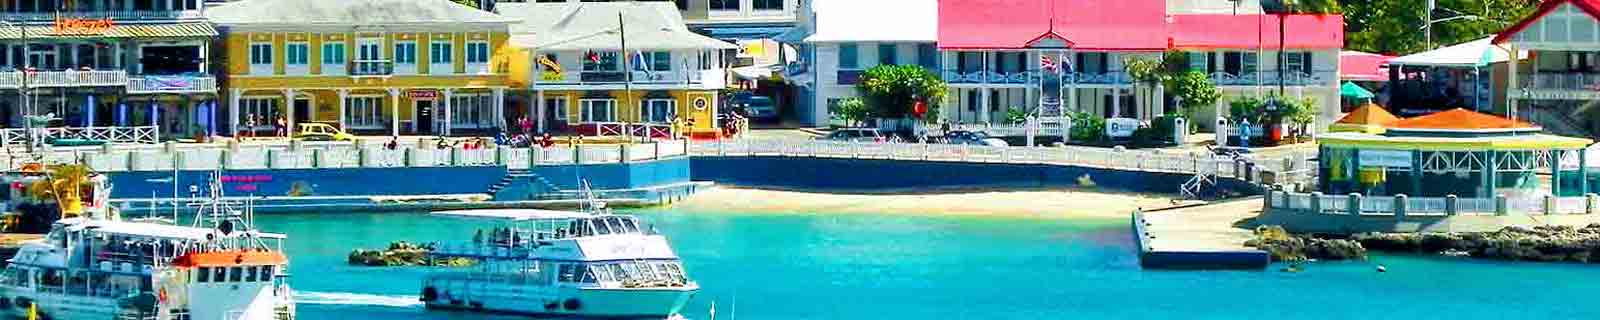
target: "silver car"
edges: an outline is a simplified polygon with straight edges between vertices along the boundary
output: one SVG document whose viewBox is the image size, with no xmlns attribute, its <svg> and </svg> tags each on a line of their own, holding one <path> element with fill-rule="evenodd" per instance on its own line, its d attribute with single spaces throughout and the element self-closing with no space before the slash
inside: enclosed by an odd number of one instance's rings
<svg viewBox="0 0 1600 320">
<path fill-rule="evenodd" d="M 824 140 L 839 141 L 862 142 L 882 142 L 886 141 L 886 136 L 876 129 L 870 128 L 845 128 L 838 129 L 828 135 L 820 138 Z"/>
</svg>

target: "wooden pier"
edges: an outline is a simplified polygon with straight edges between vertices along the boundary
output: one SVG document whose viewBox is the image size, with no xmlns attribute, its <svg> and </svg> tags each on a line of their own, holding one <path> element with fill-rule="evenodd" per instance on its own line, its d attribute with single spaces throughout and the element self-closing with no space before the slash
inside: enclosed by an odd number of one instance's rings
<svg viewBox="0 0 1600 320">
<path fill-rule="evenodd" d="M 1244 246 L 1245 242 L 1253 237 L 1251 230 L 1234 226 L 1237 222 L 1258 215 L 1262 206 L 1261 197 L 1250 197 L 1237 200 L 1168 210 L 1147 212 L 1136 212 L 1132 215 L 1131 224 L 1138 247 L 1141 267 L 1148 269 L 1264 269 L 1270 262 L 1268 252 Z"/>
</svg>

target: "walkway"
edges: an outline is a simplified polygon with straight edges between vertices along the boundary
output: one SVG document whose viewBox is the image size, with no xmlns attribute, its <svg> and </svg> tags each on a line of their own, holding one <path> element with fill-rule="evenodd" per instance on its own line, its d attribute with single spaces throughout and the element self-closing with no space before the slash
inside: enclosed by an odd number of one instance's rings
<svg viewBox="0 0 1600 320">
<path fill-rule="evenodd" d="M 1244 199 L 1165 211 L 1136 213 L 1134 219 L 1136 233 L 1136 241 L 1140 242 L 1141 265 L 1147 268 L 1203 269 L 1210 268 L 1264 268 L 1268 260 L 1265 252 L 1244 246 L 1245 242 L 1253 237 L 1251 230 L 1234 226 L 1240 221 L 1257 216 L 1263 207 L 1261 197 L 1251 197 Z"/>
</svg>

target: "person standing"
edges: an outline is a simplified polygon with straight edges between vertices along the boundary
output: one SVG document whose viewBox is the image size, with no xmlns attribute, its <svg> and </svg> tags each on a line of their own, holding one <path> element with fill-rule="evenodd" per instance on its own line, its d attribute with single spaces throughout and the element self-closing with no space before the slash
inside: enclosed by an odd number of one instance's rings
<svg viewBox="0 0 1600 320">
<path fill-rule="evenodd" d="M 288 137 L 287 126 L 287 120 L 281 115 L 276 118 L 274 123 L 275 135 L 279 137 Z"/>
<path fill-rule="evenodd" d="M 255 137 L 255 130 L 258 125 L 259 116 L 252 114 L 246 116 L 245 130 L 244 131 L 245 135 L 249 137 Z"/>
</svg>

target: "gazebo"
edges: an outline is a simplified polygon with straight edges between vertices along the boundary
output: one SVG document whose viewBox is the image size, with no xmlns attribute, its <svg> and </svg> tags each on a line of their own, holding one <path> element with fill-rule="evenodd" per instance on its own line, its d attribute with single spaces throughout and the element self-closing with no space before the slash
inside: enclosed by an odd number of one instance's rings
<svg viewBox="0 0 1600 320">
<path fill-rule="evenodd" d="M 1385 125 L 1381 134 L 1369 131 L 1331 133 L 1319 137 L 1319 181 L 1321 191 L 1327 194 L 1359 193 L 1370 196 L 1387 196 L 1403 194 L 1415 197 L 1440 197 L 1449 196 L 1483 198 L 1502 196 L 1512 199 L 1531 199 L 1546 195 L 1575 196 L 1590 192 L 1583 149 L 1593 142 L 1588 139 L 1545 134 L 1540 127 L 1528 123 L 1458 108 L 1426 115 L 1393 121 Z M 1361 119 L 1385 118 L 1378 112 L 1383 109 L 1364 107 L 1351 115 Z M 1547 179 L 1538 173 L 1549 173 Z"/>
</svg>

